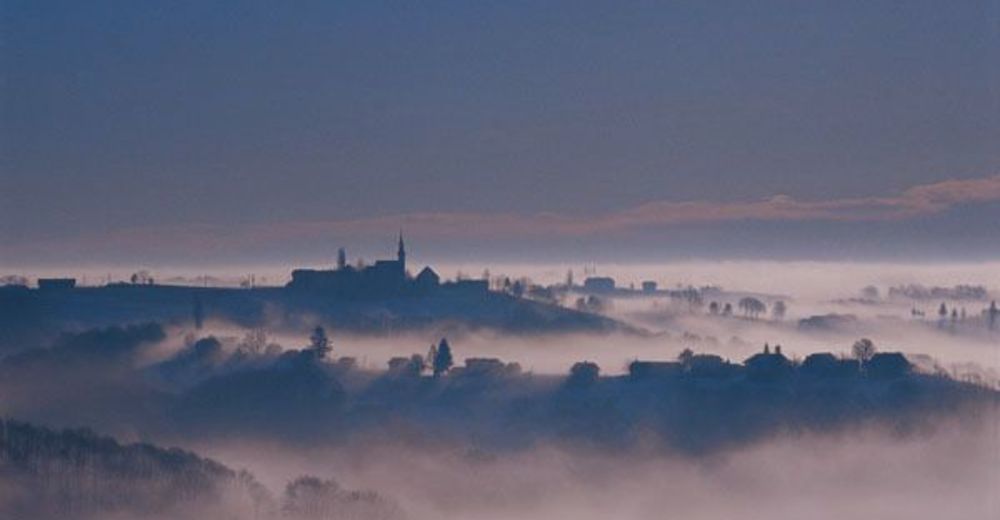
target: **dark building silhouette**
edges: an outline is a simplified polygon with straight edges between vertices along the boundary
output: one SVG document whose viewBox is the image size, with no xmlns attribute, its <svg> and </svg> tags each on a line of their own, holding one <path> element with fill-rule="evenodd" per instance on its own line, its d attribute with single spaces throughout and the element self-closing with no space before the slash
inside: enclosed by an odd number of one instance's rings
<svg viewBox="0 0 1000 520">
<path fill-rule="evenodd" d="M 764 352 L 753 355 L 744 362 L 747 371 L 747 375 L 752 379 L 759 380 L 772 380 L 779 379 L 791 373 L 792 369 L 792 364 L 781 352 L 780 346 L 776 346 L 772 354 L 766 345 Z"/>
<path fill-rule="evenodd" d="M 488 288 L 477 283 L 474 287 L 467 282 L 441 285 L 440 277 L 430 267 L 425 267 L 416 278 L 411 278 L 406 271 L 406 251 L 403 237 L 401 232 L 398 239 L 396 260 L 377 260 L 373 265 L 355 267 L 348 264 L 343 250 L 338 251 L 337 269 L 297 269 L 292 272 L 292 280 L 287 284 L 288 289 L 313 292 L 338 297 L 357 299 L 371 298 L 376 299 L 404 296 L 426 295 L 442 287 L 455 288 L 465 291 L 485 292 Z"/>
<path fill-rule="evenodd" d="M 815 353 L 807 356 L 801 365 L 800 369 L 803 374 L 821 378 L 827 378 L 848 377 L 858 375 L 860 368 L 860 363 L 855 359 L 840 359 L 830 353 Z"/>
<path fill-rule="evenodd" d="M 425 267 L 417 276 L 415 280 L 416 286 L 421 289 L 435 289 L 440 283 L 440 277 L 431 267 Z"/>
<path fill-rule="evenodd" d="M 584 282 L 583 287 L 585 291 L 596 292 L 613 292 L 616 287 L 614 278 L 609 277 L 587 277 Z"/>
<path fill-rule="evenodd" d="M 39 278 L 37 282 L 39 290 L 66 290 L 73 289 L 76 285 L 76 278 Z"/>
<path fill-rule="evenodd" d="M 637 360 L 632 362 L 628 365 L 629 377 L 634 380 L 638 380 L 654 378 L 671 377 L 677 376 L 683 373 L 685 367 L 680 363 L 676 362 L 658 361 L 643 361 Z"/>
<path fill-rule="evenodd" d="M 596 363 L 585 361 L 575 363 L 571 368 L 569 377 L 567 382 L 571 385 L 582 386 L 595 384 L 598 381 L 600 373 L 600 368 Z"/>
<path fill-rule="evenodd" d="M 696 354 L 687 358 L 684 362 L 684 367 L 687 374 L 694 377 L 707 378 L 721 378 L 730 377 L 741 372 L 744 367 L 736 364 L 730 363 L 719 356 L 712 354 Z"/>
<path fill-rule="evenodd" d="M 906 375 L 912 370 L 912 366 L 903 354 L 898 352 L 887 352 L 885 353 L 877 353 L 866 363 L 865 368 L 869 377 L 883 379 L 888 379 L 901 377 Z"/>
</svg>

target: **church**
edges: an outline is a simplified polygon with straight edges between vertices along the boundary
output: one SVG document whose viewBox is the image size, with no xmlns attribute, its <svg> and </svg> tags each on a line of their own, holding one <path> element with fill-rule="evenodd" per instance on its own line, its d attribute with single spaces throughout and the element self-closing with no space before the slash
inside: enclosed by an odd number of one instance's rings
<svg viewBox="0 0 1000 520">
<path fill-rule="evenodd" d="M 355 299 L 380 298 L 425 294 L 436 290 L 440 284 L 440 277 L 429 267 L 425 267 L 416 278 L 411 278 L 406 269 L 406 252 L 402 232 L 398 239 L 396 260 L 378 260 L 372 265 L 355 267 L 347 264 L 344 250 L 339 251 L 336 269 L 297 269 L 292 272 L 292 280 L 287 284 L 287 288 L 301 291 L 320 292 L 324 294 Z"/>
</svg>

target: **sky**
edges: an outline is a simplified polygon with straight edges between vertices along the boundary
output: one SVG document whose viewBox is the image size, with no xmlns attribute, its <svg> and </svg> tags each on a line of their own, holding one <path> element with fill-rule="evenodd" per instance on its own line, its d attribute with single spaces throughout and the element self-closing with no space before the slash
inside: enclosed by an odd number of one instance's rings
<svg viewBox="0 0 1000 520">
<path fill-rule="evenodd" d="M 400 228 L 424 257 L 461 261 L 476 258 L 519 260 L 737 258 L 964 260 L 1000 258 L 1000 3 L 994 0 L 945 2 L 644 2 L 579 0 L 542 2 L 69 2 L 0 0 L 0 267 L 113 263 L 316 262 L 345 245 L 365 255 L 391 254 Z"/>
</svg>

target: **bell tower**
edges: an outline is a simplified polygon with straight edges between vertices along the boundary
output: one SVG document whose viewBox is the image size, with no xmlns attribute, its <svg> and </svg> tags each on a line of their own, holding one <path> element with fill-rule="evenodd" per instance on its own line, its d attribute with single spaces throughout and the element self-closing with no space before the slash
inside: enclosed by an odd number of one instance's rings
<svg viewBox="0 0 1000 520">
<path fill-rule="evenodd" d="M 402 232 L 400 230 L 398 242 L 397 259 L 401 270 L 404 274 L 406 271 L 406 255 L 404 242 Z"/>
</svg>

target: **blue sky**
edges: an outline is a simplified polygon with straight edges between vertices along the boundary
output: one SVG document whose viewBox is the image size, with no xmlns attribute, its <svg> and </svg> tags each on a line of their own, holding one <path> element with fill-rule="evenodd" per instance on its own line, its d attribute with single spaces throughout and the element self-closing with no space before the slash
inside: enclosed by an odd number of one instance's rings
<svg viewBox="0 0 1000 520">
<path fill-rule="evenodd" d="M 900 250 L 912 255 L 993 257 L 1000 253 L 1000 202 L 989 197 L 950 203 L 940 211 L 867 223 L 800 215 L 779 221 L 738 216 L 724 221 L 674 220 L 580 235 L 542 226 L 543 233 L 511 233 L 504 222 L 550 213 L 566 219 L 597 220 L 657 204 L 701 203 L 703 208 L 758 202 L 779 196 L 813 202 L 902 197 L 906 190 L 950 180 L 990 180 L 1000 171 L 1000 8 L 997 2 L 644 2 L 170 2 L 2 2 L 0 238 L 6 245 L 0 264 L 52 263 L 71 257 L 93 261 L 162 259 L 226 261 L 260 253 L 269 260 L 325 254 L 339 242 L 360 242 L 412 223 L 415 214 L 462 214 L 478 226 L 476 238 L 411 224 L 415 237 L 444 251 L 569 257 L 596 252 L 650 258 L 676 250 L 678 236 L 694 256 L 896 256 Z M 163 246 L 187 234 L 220 245 L 197 253 Z M 247 238 L 229 247 L 223 238 L 234 233 Z M 349 226 L 360 221 L 379 221 L 383 227 Z"/>
</svg>

